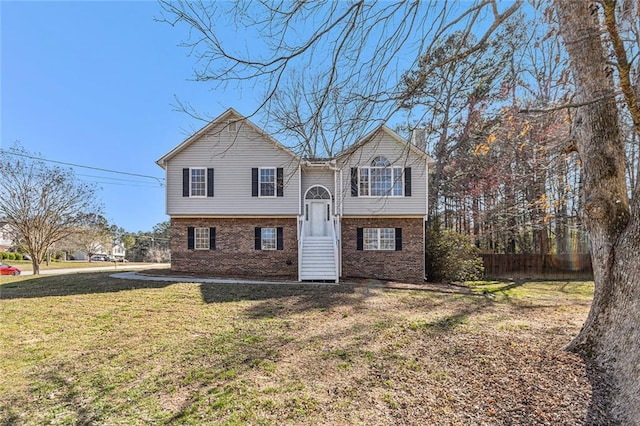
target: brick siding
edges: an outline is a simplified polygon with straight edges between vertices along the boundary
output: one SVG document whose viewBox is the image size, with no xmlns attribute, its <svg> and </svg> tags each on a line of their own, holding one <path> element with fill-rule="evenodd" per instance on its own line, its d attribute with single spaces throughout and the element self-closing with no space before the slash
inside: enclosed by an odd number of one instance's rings
<svg viewBox="0 0 640 426">
<path fill-rule="evenodd" d="M 298 269 L 298 250 L 295 218 L 202 218 L 194 219 L 172 218 L 171 223 L 171 270 L 178 272 L 203 273 L 221 277 L 248 277 L 263 278 L 267 277 L 297 279 Z M 188 250 L 187 245 L 187 230 L 189 226 L 198 227 L 216 227 L 216 250 Z M 255 250 L 255 227 L 283 227 L 283 250 Z"/>
<path fill-rule="evenodd" d="M 410 282 L 420 283 L 424 282 L 424 252 L 423 219 L 419 218 L 348 218 L 342 217 L 342 268 L 343 278 L 356 277 L 361 277 Z M 357 227 L 368 228 L 402 228 L 402 251 L 357 251 Z"/>
</svg>

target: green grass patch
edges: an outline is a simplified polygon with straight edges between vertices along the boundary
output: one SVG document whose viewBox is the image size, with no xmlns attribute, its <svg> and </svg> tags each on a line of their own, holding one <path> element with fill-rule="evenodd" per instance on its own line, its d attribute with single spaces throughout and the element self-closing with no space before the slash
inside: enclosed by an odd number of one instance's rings
<svg viewBox="0 0 640 426">
<path fill-rule="evenodd" d="M 514 298 L 561 298 L 566 297 L 589 300 L 593 297 L 594 285 L 592 281 L 518 281 L 514 282 L 506 281 L 473 281 L 466 284 L 476 292 L 503 297 Z"/>
</svg>

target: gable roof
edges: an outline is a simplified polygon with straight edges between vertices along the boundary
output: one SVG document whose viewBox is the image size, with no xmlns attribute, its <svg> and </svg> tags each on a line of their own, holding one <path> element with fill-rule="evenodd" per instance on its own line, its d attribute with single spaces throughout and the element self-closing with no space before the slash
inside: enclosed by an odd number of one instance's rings
<svg viewBox="0 0 640 426">
<path fill-rule="evenodd" d="M 435 163 L 435 160 L 422 150 L 403 138 L 390 128 L 383 124 L 372 131 L 363 137 L 358 141 L 340 153 L 336 155 L 336 159 L 344 156 L 348 156 L 370 141 L 376 135 L 381 132 L 385 133 L 389 136 L 396 142 L 407 147 L 410 151 L 426 160 L 430 164 Z"/>
<path fill-rule="evenodd" d="M 277 148 L 283 150 L 294 158 L 300 161 L 300 157 L 272 137 L 263 130 L 233 108 L 229 108 L 224 112 L 181 143 L 155 162 L 164 169 L 167 161 L 209 132 L 212 128 L 224 122 L 234 116 L 236 116 L 238 122 L 241 121 L 246 124 L 253 130 L 262 136 Z"/>
</svg>

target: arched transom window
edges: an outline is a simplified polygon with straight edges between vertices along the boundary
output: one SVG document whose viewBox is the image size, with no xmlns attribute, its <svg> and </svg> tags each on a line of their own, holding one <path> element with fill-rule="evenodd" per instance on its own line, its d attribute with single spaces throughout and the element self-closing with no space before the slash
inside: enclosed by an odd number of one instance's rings
<svg viewBox="0 0 640 426">
<path fill-rule="evenodd" d="M 373 159 L 371 163 L 371 167 L 388 167 L 392 164 L 383 156 L 378 156 Z"/>
<path fill-rule="evenodd" d="M 371 162 L 369 167 L 359 167 L 359 196 L 403 196 L 404 181 L 403 168 L 399 167 L 391 167 L 391 164 L 387 158 L 383 156 L 377 156 Z"/>
<path fill-rule="evenodd" d="M 324 188 L 320 186 L 314 186 L 308 190 L 306 194 L 305 199 L 309 200 L 316 199 L 331 199 L 331 196 L 329 192 Z"/>
</svg>

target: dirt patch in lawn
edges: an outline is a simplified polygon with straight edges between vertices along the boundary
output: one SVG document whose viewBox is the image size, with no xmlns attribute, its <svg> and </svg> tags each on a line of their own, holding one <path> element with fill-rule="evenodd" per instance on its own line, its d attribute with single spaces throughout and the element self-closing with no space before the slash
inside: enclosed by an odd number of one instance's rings
<svg viewBox="0 0 640 426">
<path fill-rule="evenodd" d="M 51 277 L 18 281 L 0 288 L 5 326 L 0 332 L 4 345 L 0 352 L 0 367 L 7 373 L 0 378 L 0 412 L 6 424 L 79 423 L 231 424 L 424 425 L 459 425 L 498 424 L 525 425 L 606 423 L 600 416 L 607 398 L 593 387 L 583 360 L 562 350 L 583 323 L 590 305 L 590 283 L 525 283 L 509 288 L 499 283 L 451 292 L 446 288 L 405 288 L 399 283 L 361 282 L 336 286 L 305 285 L 175 284 L 110 279 L 106 274 L 88 274 L 83 277 Z"/>
</svg>

